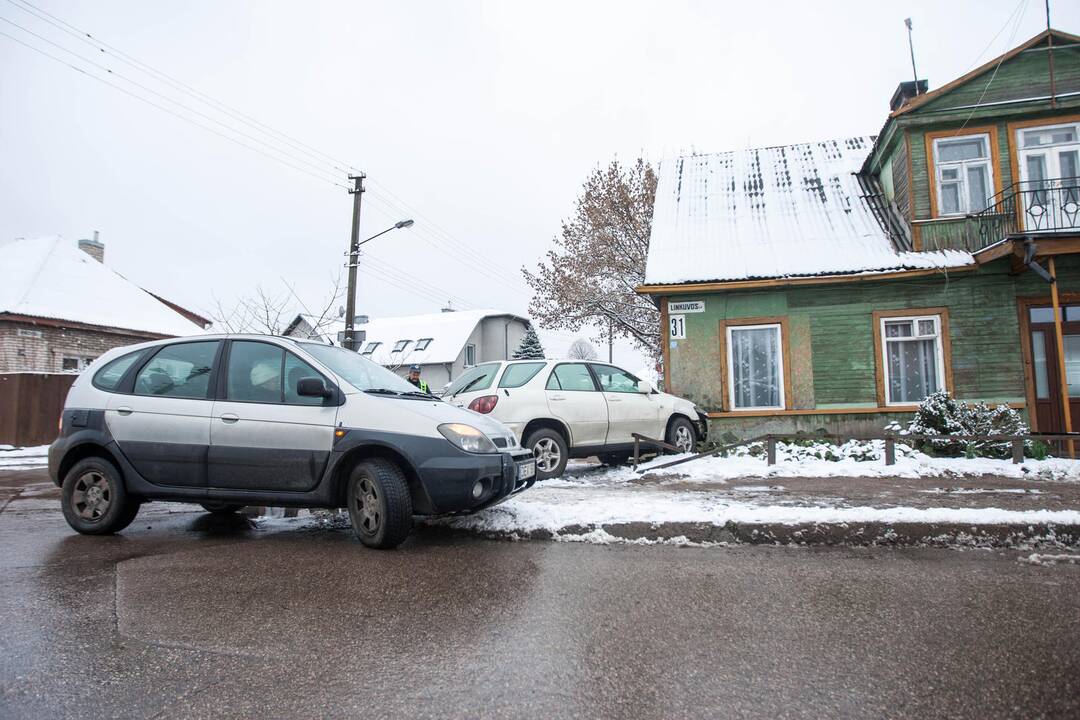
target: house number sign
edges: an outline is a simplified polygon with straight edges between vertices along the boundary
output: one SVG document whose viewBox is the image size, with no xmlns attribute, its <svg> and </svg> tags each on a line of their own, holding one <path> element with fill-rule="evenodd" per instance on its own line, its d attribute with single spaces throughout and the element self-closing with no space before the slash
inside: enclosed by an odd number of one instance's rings
<svg viewBox="0 0 1080 720">
<path fill-rule="evenodd" d="M 670 338 L 674 340 L 686 338 L 685 315 L 670 315 L 669 318 L 670 330 L 669 328 Z"/>
</svg>

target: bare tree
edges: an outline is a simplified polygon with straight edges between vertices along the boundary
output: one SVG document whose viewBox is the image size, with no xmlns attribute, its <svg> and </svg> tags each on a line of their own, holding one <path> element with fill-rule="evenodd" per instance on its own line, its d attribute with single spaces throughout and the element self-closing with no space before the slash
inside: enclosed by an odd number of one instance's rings
<svg viewBox="0 0 1080 720">
<path fill-rule="evenodd" d="M 523 268 L 523 276 L 535 293 L 530 303 L 530 311 L 543 327 L 578 331 L 584 324 L 608 328 L 613 336 L 631 338 L 640 349 L 654 357 L 660 352 L 660 318 L 658 310 L 651 300 L 634 292 L 644 281 L 654 198 L 657 180 L 651 166 L 640 158 L 628 169 L 615 160 L 605 168 L 596 168 L 586 181 L 572 217 L 564 222 L 561 236 L 554 238 L 555 247 L 547 253 L 545 262 L 538 264 L 535 273 Z"/>
<path fill-rule="evenodd" d="M 594 346 L 586 338 L 577 338 L 570 346 L 568 352 L 568 358 L 582 360 L 597 360 L 598 354 Z"/>
<path fill-rule="evenodd" d="M 334 309 L 343 294 L 340 272 L 334 280 L 326 300 L 315 307 L 317 314 L 308 307 L 286 280 L 280 279 L 285 290 L 274 292 L 267 291 L 259 284 L 251 294 L 238 298 L 231 306 L 214 297 L 214 305 L 209 312 L 216 328 L 228 333 L 256 333 L 276 335 L 282 334 L 290 322 L 301 313 L 313 328 L 313 333 L 321 337 L 336 319 Z"/>
</svg>

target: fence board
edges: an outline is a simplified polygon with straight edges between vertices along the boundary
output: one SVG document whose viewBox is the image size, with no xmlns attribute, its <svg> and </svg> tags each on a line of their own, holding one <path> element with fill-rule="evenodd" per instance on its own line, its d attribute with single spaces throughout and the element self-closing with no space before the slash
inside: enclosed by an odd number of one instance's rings
<svg viewBox="0 0 1080 720">
<path fill-rule="evenodd" d="M 0 444 L 8 444 L 16 446 L 31 446 L 51 443 L 57 436 L 57 424 L 67 393 L 77 376 L 73 374 L 27 373 L 0 374 Z"/>
</svg>

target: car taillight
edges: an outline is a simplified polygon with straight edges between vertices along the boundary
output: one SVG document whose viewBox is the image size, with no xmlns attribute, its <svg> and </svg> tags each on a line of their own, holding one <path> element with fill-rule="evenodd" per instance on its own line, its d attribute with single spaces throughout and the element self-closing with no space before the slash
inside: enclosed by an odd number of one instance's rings
<svg viewBox="0 0 1080 720">
<path fill-rule="evenodd" d="M 63 415 L 61 412 L 61 414 L 58 418 L 58 435 L 62 435 L 63 425 Z"/>
<path fill-rule="evenodd" d="M 469 404 L 468 409 L 483 414 L 488 414 L 494 409 L 498 401 L 498 395 L 489 395 L 476 398 Z"/>
</svg>

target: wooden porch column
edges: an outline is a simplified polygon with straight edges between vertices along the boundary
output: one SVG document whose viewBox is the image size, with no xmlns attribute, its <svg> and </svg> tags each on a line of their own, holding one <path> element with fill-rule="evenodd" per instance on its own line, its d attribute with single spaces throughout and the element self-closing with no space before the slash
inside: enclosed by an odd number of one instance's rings
<svg viewBox="0 0 1080 720">
<path fill-rule="evenodd" d="M 1056 276 L 1055 259 L 1052 255 L 1049 259 L 1049 273 L 1054 280 L 1051 284 L 1052 305 L 1054 318 L 1055 334 L 1058 363 L 1059 384 L 1063 408 L 1064 428 L 1066 433 L 1072 433 L 1071 409 L 1070 405 L 1065 360 L 1062 325 L 1062 318 Z M 1075 458 L 1075 450 L 1073 440 L 1069 439 L 1067 443 L 1068 450 L 1070 458 Z"/>
</svg>

